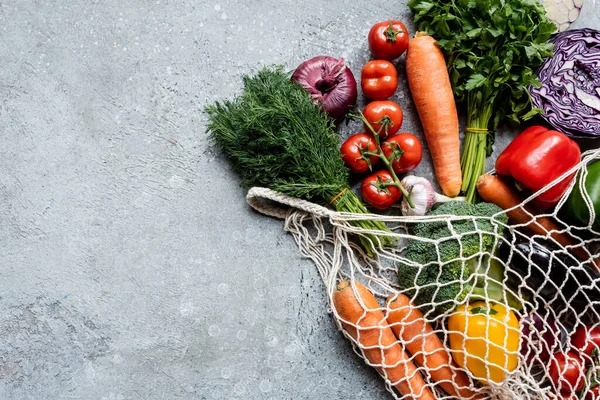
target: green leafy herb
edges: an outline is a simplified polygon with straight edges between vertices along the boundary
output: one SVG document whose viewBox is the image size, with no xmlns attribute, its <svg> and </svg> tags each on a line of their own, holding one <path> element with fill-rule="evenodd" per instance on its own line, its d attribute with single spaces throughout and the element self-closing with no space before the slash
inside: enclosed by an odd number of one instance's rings
<svg viewBox="0 0 600 400">
<path fill-rule="evenodd" d="M 448 69 L 455 97 L 458 101 L 467 105 L 467 126 L 461 161 L 463 180 L 462 189 L 469 201 L 474 201 L 476 182 L 479 176 L 484 173 L 486 156 L 490 155 L 494 138 L 492 133 L 501 121 L 506 120 L 517 122 L 527 120 L 542 111 L 532 108 L 527 86 L 540 86 L 532 69 L 539 66 L 545 58 L 552 55 L 553 45 L 546 42 L 557 27 L 547 19 L 543 6 L 536 0 L 444 0 L 440 1 L 410 0 L 408 4 L 415 16 L 415 22 L 419 30 L 426 31 L 436 39 L 446 55 Z"/>
<path fill-rule="evenodd" d="M 333 206 L 339 211 L 362 213 L 369 212 L 351 190 L 345 190 L 348 186 L 349 172 L 345 166 L 339 152 L 340 143 L 332 122 L 321 108 L 315 105 L 307 92 L 298 84 L 290 80 L 290 76 L 279 67 L 261 69 L 255 76 L 244 76 L 244 92 L 232 101 L 218 102 L 205 108 L 208 118 L 207 131 L 240 176 L 244 187 L 261 186 L 270 188 L 284 194 L 328 204 L 334 199 Z M 389 231 L 384 223 L 372 221 L 357 221 L 356 225 L 371 230 Z M 369 253 L 372 245 L 369 239 L 375 241 L 375 236 L 360 237 Z M 393 241 L 387 236 L 382 236 L 382 245 L 390 245 Z"/>
</svg>

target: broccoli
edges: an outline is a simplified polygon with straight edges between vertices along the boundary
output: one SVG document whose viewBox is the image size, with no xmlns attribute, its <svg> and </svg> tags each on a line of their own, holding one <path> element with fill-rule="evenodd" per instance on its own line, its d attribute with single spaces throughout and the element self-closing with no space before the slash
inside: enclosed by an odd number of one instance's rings
<svg viewBox="0 0 600 400">
<path fill-rule="evenodd" d="M 465 201 L 451 201 L 441 205 L 427 214 L 428 216 L 447 215 L 474 217 L 470 218 L 440 221 L 428 221 L 416 223 L 412 229 L 412 234 L 425 240 L 411 239 L 403 253 L 403 257 L 415 264 L 399 263 L 398 274 L 400 286 L 413 298 L 413 302 L 424 312 L 442 313 L 454 309 L 456 305 L 461 303 L 469 293 L 474 296 L 501 301 L 506 299 L 509 306 L 520 309 L 522 304 L 507 292 L 499 282 L 504 282 L 504 270 L 502 264 L 490 257 L 497 236 L 502 234 L 508 219 L 499 207 L 490 203 L 473 204 Z M 436 250 L 436 244 L 429 240 L 440 240 Z M 490 219 L 495 214 L 494 220 Z M 483 233 L 478 233 L 477 228 Z"/>
</svg>

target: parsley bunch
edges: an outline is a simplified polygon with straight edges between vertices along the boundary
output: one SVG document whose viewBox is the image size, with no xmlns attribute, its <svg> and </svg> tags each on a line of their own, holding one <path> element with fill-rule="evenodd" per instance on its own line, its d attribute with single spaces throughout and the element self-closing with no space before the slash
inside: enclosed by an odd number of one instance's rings
<svg viewBox="0 0 600 400">
<path fill-rule="evenodd" d="M 426 31 L 436 39 L 446 55 L 448 69 L 456 101 L 467 105 L 467 119 L 461 164 L 463 182 L 462 189 L 468 201 L 474 202 L 477 178 L 485 172 L 485 158 L 491 154 L 495 131 L 500 121 L 507 120 L 518 122 L 529 119 L 542 111 L 531 106 L 531 101 L 527 86 L 539 87 L 540 83 L 532 70 L 553 54 L 553 45 L 546 42 L 557 27 L 547 19 L 543 6 L 536 0 L 409 0 L 408 5 L 415 15 L 414 19 L 418 30 Z"/>
</svg>

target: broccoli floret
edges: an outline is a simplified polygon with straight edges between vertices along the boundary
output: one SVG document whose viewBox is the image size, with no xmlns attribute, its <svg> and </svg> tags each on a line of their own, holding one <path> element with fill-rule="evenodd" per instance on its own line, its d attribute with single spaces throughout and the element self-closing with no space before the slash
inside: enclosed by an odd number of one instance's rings
<svg viewBox="0 0 600 400">
<path fill-rule="evenodd" d="M 452 309 L 470 293 L 476 296 L 481 296 L 500 301 L 505 297 L 513 307 L 519 309 L 519 302 L 507 293 L 499 283 L 505 279 L 502 264 L 489 259 L 498 235 L 502 235 L 507 217 L 498 206 L 490 203 L 473 204 L 465 201 L 451 201 L 441 205 L 426 215 L 431 216 L 449 215 L 468 218 L 451 220 L 418 222 L 412 227 L 412 234 L 424 240 L 411 239 L 402 256 L 415 264 L 400 263 L 398 273 L 400 285 L 409 295 L 413 296 L 413 301 L 425 312 L 442 313 Z M 437 248 L 433 240 L 439 240 Z M 486 276 L 491 279 L 482 279 L 481 276 Z M 495 215 L 493 221 L 489 218 Z"/>
</svg>

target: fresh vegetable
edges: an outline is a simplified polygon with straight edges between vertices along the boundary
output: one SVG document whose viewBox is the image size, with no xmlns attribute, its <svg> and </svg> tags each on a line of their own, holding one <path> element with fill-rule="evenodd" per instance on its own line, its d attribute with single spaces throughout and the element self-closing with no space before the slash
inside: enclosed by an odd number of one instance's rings
<svg viewBox="0 0 600 400">
<path fill-rule="evenodd" d="M 586 28 L 570 30 L 556 35 L 550 40 L 554 47 L 554 56 L 547 59 L 538 71 L 538 76 L 542 86 L 530 88 L 532 102 L 534 106 L 543 110 L 542 117 L 552 126 L 558 130 L 574 137 L 596 137 L 600 135 L 600 99 L 598 91 L 600 87 L 600 31 Z"/>
<path fill-rule="evenodd" d="M 563 246 L 567 248 L 581 260 L 586 261 L 590 259 L 592 255 L 578 243 L 567 232 L 563 233 L 561 228 L 552 218 L 540 216 L 541 212 L 529 204 L 522 206 L 524 199 L 504 181 L 496 175 L 484 174 L 479 179 L 477 183 L 477 190 L 483 201 L 494 203 L 505 211 L 512 223 L 527 230 L 534 235 L 549 236 Z M 598 266 L 600 266 L 599 260 L 595 258 L 594 263 Z"/>
<path fill-rule="evenodd" d="M 600 353 L 600 326 L 593 326 L 579 325 L 576 329 L 570 339 L 571 341 L 571 345 L 582 353 L 589 358 L 595 350 Z"/>
<path fill-rule="evenodd" d="M 520 326 L 517 318 L 513 311 L 498 303 L 482 301 L 478 301 L 460 306 L 448 319 L 449 340 L 453 358 L 457 364 L 467 369 L 482 382 L 486 383 L 490 381 L 497 382 L 503 381 L 506 373 L 512 371 L 517 367 L 520 338 Z"/>
<path fill-rule="evenodd" d="M 406 72 L 411 93 L 423 127 L 438 183 L 445 195 L 452 197 L 459 195 L 461 184 L 459 127 L 457 112 L 443 54 L 433 38 L 418 32 L 410 42 L 406 58 Z"/>
<path fill-rule="evenodd" d="M 600 159 L 583 167 L 577 176 L 574 188 L 569 195 L 565 204 L 562 210 L 570 222 L 576 225 L 581 225 L 585 226 L 592 222 L 592 227 L 596 230 L 600 230 Z M 595 217 L 593 221 L 590 221 L 590 207 L 587 205 L 581 190 L 582 187 L 585 188 L 585 193 L 588 195 L 591 202 L 591 207 L 594 211 Z"/>
<path fill-rule="evenodd" d="M 543 0 L 542 3 L 547 15 L 549 21 L 555 23 L 559 32 L 563 32 L 576 20 L 580 13 L 583 4 L 583 0 Z"/>
<path fill-rule="evenodd" d="M 357 213 L 368 213 L 366 208 L 348 187 L 349 174 L 339 154 L 340 143 L 332 122 L 322 110 L 314 104 L 310 97 L 300 85 L 290 80 L 289 75 L 280 68 L 264 68 L 253 77 L 245 76 L 243 93 L 234 100 L 207 106 L 205 110 L 208 115 L 207 129 L 212 139 L 231 163 L 232 167 L 240 176 L 244 187 L 261 186 L 270 188 L 290 196 L 317 201 L 323 204 L 331 204 L 336 210 Z M 389 247 L 393 242 L 391 236 L 365 234 L 360 239 L 367 252 L 371 253 L 375 242 Z M 371 230 L 390 231 L 382 222 L 367 220 L 353 222 L 358 226 Z"/>
<path fill-rule="evenodd" d="M 470 389 L 472 383 L 465 373 L 455 367 L 447 350 L 429 323 L 425 321 L 423 314 L 412 304 L 407 296 L 400 293 L 388 297 L 386 304 L 389 311 L 387 315 L 387 321 L 395 335 L 400 339 L 417 364 L 428 369 L 431 378 L 450 395 L 459 398 L 470 398 L 476 394 Z"/>
<path fill-rule="evenodd" d="M 364 179 L 361 188 L 363 200 L 373 207 L 379 210 L 383 210 L 387 209 L 399 201 L 402 196 L 400 189 L 395 184 L 392 176 L 387 170 L 380 170 Z"/>
<path fill-rule="evenodd" d="M 401 204 L 401 213 L 405 216 L 423 216 L 436 204 L 456 200 L 459 198 L 452 198 L 436 193 L 434 187 L 427 179 L 411 175 L 408 175 L 402 179 L 401 183 L 408 192 L 410 197 L 403 197 Z M 410 207 L 408 203 L 408 198 L 412 199 L 415 207 Z"/>
<path fill-rule="evenodd" d="M 422 157 L 422 147 L 420 142 L 416 136 L 407 132 L 403 132 L 387 137 L 381 144 L 381 148 L 385 156 L 391 162 L 393 170 L 398 174 L 404 173 L 415 169 L 421 161 Z"/>
<path fill-rule="evenodd" d="M 398 80 L 396 68 L 391 62 L 384 60 L 374 60 L 368 62 L 363 66 L 361 76 L 361 87 L 365 96 L 372 100 L 385 100 L 392 96 L 396 91 L 398 84 Z"/>
<path fill-rule="evenodd" d="M 385 60 L 391 61 L 400 57 L 407 49 L 409 41 L 409 36 L 408 31 L 402 22 L 393 20 L 381 22 L 374 24 L 368 33 L 368 43 L 370 51 L 375 58 Z"/>
<path fill-rule="evenodd" d="M 514 178 L 518 183 L 518 185 L 536 192 L 544 188 L 574 167 L 580 162 L 581 154 L 578 144 L 560 132 L 548 129 L 542 126 L 533 126 L 526 129 L 514 138 L 506 148 L 498 157 L 495 165 L 497 174 Z M 554 207 L 562 197 L 569 186 L 574 174 L 572 174 L 556 184 L 545 192 L 539 194 L 534 200 L 535 206 L 543 210 Z"/>
<path fill-rule="evenodd" d="M 522 341 L 520 353 L 528 364 L 535 363 L 545 365 L 553 353 L 560 348 L 560 340 L 561 332 L 555 320 L 549 313 L 543 312 L 541 313 L 533 312 L 520 320 L 522 328 Z"/>
<path fill-rule="evenodd" d="M 423 238 L 410 240 L 402 254 L 405 260 L 399 264 L 398 273 L 400 286 L 413 300 L 423 313 L 442 313 L 452 309 L 469 297 L 487 298 L 502 301 L 507 300 L 512 307 L 519 309 L 523 306 L 504 288 L 512 282 L 504 281 L 504 271 L 501 263 L 490 263 L 489 259 L 497 244 L 497 235 L 501 235 L 507 218 L 496 205 L 485 203 L 474 204 L 463 201 L 451 201 L 441 205 L 426 215 L 431 216 L 439 216 L 472 217 L 477 218 L 477 227 L 471 218 L 456 218 L 452 221 L 434 220 L 415 223 L 412 229 L 413 236 Z M 430 241 L 443 239 L 436 245 Z M 451 232 L 448 225 L 452 226 Z M 457 240 L 456 235 L 461 235 Z"/>
<path fill-rule="evenodd" d="M 354 340 L 364 356 L 402 395 L 417 399 L 434 400 L 435 398 L 428 387 L 414 364 L 403 350 L 386 321 L 384 314 L 373 294 L 364 286 L 356 281 L 352 283 L 346 280 L 339 283 L 332 296 L 332 302 L 333 308 L 340 318 L 342 326 Z"/>
<path fill-rule="evenodd" d="M 584 399 L 587 400 L 600 400 L 600 386 L 594 386 L 587 391 Z M 577 399 L 577 397 L 574 398 Z"/>
<path fill-rule="evenodd" d="M 346 66 L 343 59 L 338 59 L 328 56 L 317 56 L 300 64 L 292 75 L 292 79 L 300 84 L 310 95 L 315 102 L 323 107 L 326 112 L 335 120 L 339 122 L 345 118 L 346 113 L 350 111 L 356 103 L 357 99 L 357 84 L 353 74 L 350 69 Z"/>
<path fill-rule="evenodd" d="M 589 262 L 581 263 L 578 259 L 566 252 L 560 252 L 558 248 L 551 240 L 540 238 L 530 239 L 515 235 L 512 239 L 501 243 L 496 254 L 498 258 L 511 267 L 507 271 L 508 278 L 523 285 L 519 285 L 529 288 L 554 308 L 563 308 L 569 306 L 578 311 L 593 307 L 591 303 L 600 301 L 600 272 L 596 269 L 595 264 Z"/>
<path fill-rule="evenodd" d="M 573 352 L 557 352 L 550 358 L 549 367 L 549 376 L 555 388 L 563 392 L 573 392 L 581 390 L 585 382 L 585 375 L 584 364 L 580 357 Z"/>
<path fill-rule="evenodd" d="M 340 152 L 346 166 L 354 173 L 363 173 L 370 170 L 372 166 L 376 164 L 380 159 L 378 156 L 365 154 L 366 153 L 378 153 L 378 147 L 374 137 L 364 133 L 359 133 L 351 136 L 344 142 L 340 148 Z"/>
<path fill-rule="evenodd" d="M 393 135 L 398 132 L 401 127 L 403 120 L 403 114 L 402 110 L 398 104 L 390 100 L 376 100 L 367 104 L 363 112 L 363 114 L 369 124 L 365 123 L 365 130 L 372 134 L 377 133 L 382 140 L 389 136 Z"/>
<path fill-rule="evenodd" d="M 528 119 L 540 111 L 530 107 L 530 98 L 525 87 L 540 84 L 532 71 L 552 54 L 552 44 L 546 42 L 557 28 L 549 21 L 540 2 L 527 0 L 448 1 L 411 0 L 407 3 L 415 15 L 414 19 L 418 30 L 426 31 L 437 39 L 448 60 L 448 68 L 455 97 L 459 103 L 466 104 L 467 116 L 464 145 L 461 157 L 462 179 L 462 189 L 468 201 L 475 201 L 475 188 L 478 177 L 485 172 L 485 158 L 491 154 L 493 139 L 492 133 L 500 121 L 507 119 L 517 122 Z"/>
</svg>

